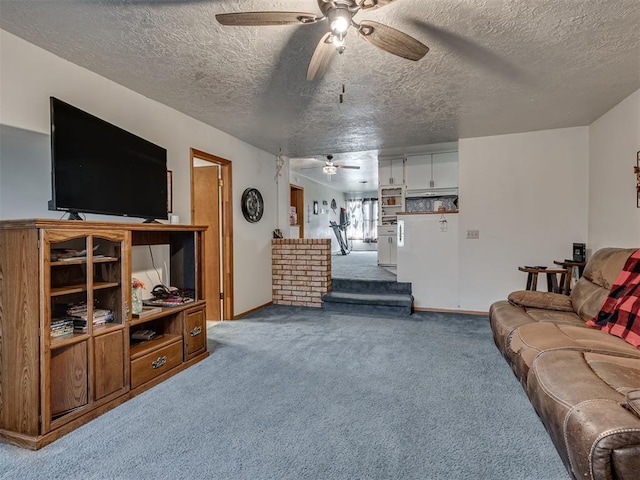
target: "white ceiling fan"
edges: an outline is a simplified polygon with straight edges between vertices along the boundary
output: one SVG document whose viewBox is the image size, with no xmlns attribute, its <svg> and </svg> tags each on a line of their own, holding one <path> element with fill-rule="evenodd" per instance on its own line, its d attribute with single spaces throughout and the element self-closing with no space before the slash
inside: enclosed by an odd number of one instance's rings
<svg viewBox="0 0 640 480">
<path fill-rule="evenodd" d="M 331 179 L 331 176 L 337 174 L 338 169 L 348 169 L 359 170 L 361 166 L 351 165 L 336 165 L 333 160 L 333 155 L 327 155 L 326 158 L 325 165 L 321 167 L 305 167 L 300 170 L 305 170 L 322 168 L 323 173 L 327 175 L 329 180 Z M 319 160 L 317 159 L 314 158 L 314 160 Z"/>
<path fill-rule="evenodd" d="M 429 51 L 428 47 L 416 39 L 400 31 L 386 25 L 367 20 L 356 23 L 353 19 L 358 12 L 381 8 L 396 0 L 316 0 L 323 16 L 310 13 L 274 11 L 260 12 L 249 12 L 217 14 L 216 18 L 219 23 L 226 26 L 264 26 L 301 24 L 306 25 L 328 20 L 330 31 L 323 36 L 312 55 L 307 72 L 307 80 L 313 80 L 322 76 L 333 58 L 333 52 L 343 53 L 345 49 L 345 37 L 352 26 L 360 38 L 385 51 L 413 61 L 419 60 Z"/>
</svg>

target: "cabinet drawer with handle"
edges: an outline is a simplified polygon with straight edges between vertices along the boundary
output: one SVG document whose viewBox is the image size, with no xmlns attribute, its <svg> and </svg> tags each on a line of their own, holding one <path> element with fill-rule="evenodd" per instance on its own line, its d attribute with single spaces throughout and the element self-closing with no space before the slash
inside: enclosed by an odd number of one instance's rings
<svg viewBox="0 0 640 480">
<path fill-rule="evenodd" d="M 181 364 L 182 362 L 182 342 L 176 342 L 158 349 L 143 356 L 131 361 L 131 388 L 135 388 Z"/>
<path fill-rule="evenodd" d="M 396 225 L 393 225 L 389 226 L 379 226 L 378 229 L 378 234 L 379 236 L 384 235 L 395 235 L 397 230 L 397 229 Z"/>
<path fill-rule="evenodd" d="M 206 349 L 206 331 L 205 312 L 204 308 L 200 308 L 185 312 L 185 330 L 184 334 L 185 338 L 185 360 L 189 360 Z"/>
</svg>

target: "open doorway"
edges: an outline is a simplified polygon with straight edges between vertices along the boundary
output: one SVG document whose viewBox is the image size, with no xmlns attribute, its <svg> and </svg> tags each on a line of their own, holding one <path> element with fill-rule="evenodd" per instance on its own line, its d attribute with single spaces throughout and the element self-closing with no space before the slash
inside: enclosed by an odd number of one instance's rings
<svg viewBox="0 0 640 480">
<path fill-rule="evenodd" d="M 208 321 L 232 320 L 234 316 L 233 295 L 233 237 L 232 196 L 232 168 L 231 161 L 191 148 L 191 216 L 193 224 L 204 225 L 208 227 L 204 237 L 204 270 L 203 274 L 205 298 L 207 302 L 206 317 Z"/>
</svg>

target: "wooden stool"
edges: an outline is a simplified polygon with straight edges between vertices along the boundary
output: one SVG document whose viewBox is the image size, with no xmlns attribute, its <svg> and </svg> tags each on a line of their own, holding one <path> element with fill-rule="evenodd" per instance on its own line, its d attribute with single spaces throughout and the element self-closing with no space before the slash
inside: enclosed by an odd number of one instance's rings
<svg viewBox="0 0 640 480">
<path fill-rule="evenodd" d="M 561 266 L 566 269 L 566 274 L 562 274 L 560 282 L 562 287 L 562 293 L 566 295 L 570 293 L 574 267 L 578 267 L 578 274 L 577 278 L 580 278 L 584 269 L 586 262 L 577 262 L 569 260 L 559 261 L 554 260 L 554 264 Z"/>
<path fill-rule="evenodd" d="M 538 273 L 544 273 L 547 277 L 547 284 L 548 292 L 561 293 L 561 290 L 558 283 L 557 275 L 567 275 L 567 269 L 551 269 L 541 266 L 525 266 L 523 267 L 518 267 L 519 271 L 525 272 L 528 274 L 527 279 L 526 290 L 537 290 Z"/>
</svg>

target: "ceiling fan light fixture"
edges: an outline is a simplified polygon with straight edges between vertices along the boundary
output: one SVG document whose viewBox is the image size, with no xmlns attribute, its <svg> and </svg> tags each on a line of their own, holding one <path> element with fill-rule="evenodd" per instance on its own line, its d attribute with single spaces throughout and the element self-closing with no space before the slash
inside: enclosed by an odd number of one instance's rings
<svg viewBox="0 0 640 480">
<path fill-rule="evenodd" d="M 323 167 L 323 173 L 330 176 L 331 175 L 333 175 L 337 173 L 337 167 L 333 165 L 327 165 Z"/>
<path fill-rule="evenodd" d="M 352 17 L 352 13 L 344 6 L 338 6 L 335 8 L 330 10 L 327 14 L 331 30 L 335 36 L 343 36 L 351 25 Z"/>
<path fill-rule="evenodd" d="M 344 47 L 345 43 L 345 40 L 344 35 L 339 36 L 333 35 L 332 36 L 332 42 L 335 47 L 339 49 L 339 48 Z"/>
<path fill-rule="evenodd" d="M 332 34 L 330 40 L 333 45 L 338 53 L 341 54 L 346 50 L 345 39 L 346 38 L 344 38 L 346 34 L 342 34 L 339 36 Z"/>
</svg>

